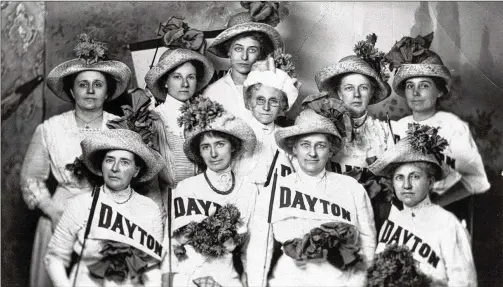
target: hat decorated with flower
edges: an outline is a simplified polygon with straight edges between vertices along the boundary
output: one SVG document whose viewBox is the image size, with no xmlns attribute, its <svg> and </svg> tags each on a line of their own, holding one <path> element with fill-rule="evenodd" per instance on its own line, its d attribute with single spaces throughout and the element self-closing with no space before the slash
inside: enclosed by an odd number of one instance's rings
<svg viewBox="0 0 503 287">
<path fill-rule="evenodd" d="M 385 56 L 386 60 L 390 62 L 390 71 L 396 69 L 393 84 L 393 89 L 395 93 L 403 97 L 405 96 L 405 81 L 410 78 L 415 77 L 437 77 L 443 79 L 447 84 L 451 77 L 450 71 L 443 63 L 439 55 L 429 49 L 433 39 L 434 34 L 433 32 L 423 37 L 419 35 L 415 38 L 408 37 L 404 37 L 394 45 L 390 51 Z"/>
<path fill-rule="evenodd" d="M 105 130 L 91 137 L 84 139 L 81 143 L 83 153 L 82 155 L 83 161 L 87 168 L 95 175 L 102 176 L 101 168 L 104 156 L 107 151 L 114 150 L 126 150 L 138 156 L 143 161 L 144 165 L 141 169 L 137 177 L 132 180 L 136 182 L 144 182 L 149 180 L 157 174 L 164 166 L 164 161 L 160 154 L 147 146 L 143 141 L 141 136 L 136 132 L 126 129 L 112 129 Z"/>
<path fill-rule="evenodd" d="M 282 38 L 278 31 L 274 28 L 283 20 L 288 16 L 288 10 L 282 2 L 256 1 L 241 1 L 241 6 L 249 11 L 236 14 L 231 17 L 227 24 L 227 29 L 225 30 L 217 36 L 207 50 L 217 56 L 223 58 L 228 58 L 228 48 L 225 43 L 234 37 L 247 32 L 256 32 L 265 34 L 273 44 L 272 51 L 284 51 L 284 43 Z"/>
<path fill-rule="evenodd" d="M 427 125 L 422 125 L 415 123 L 409 123 L 406 137 L 402 139 L 393 147 L 384 152 L 373 164 L 369 166 L 369 170 L 376 175 L 381 176 L 388 176 L 392 174 L 397 164 L 415 162 L 428 162 L 433 164 L 436 168 L 436 180 L 441 179 L 444 175 L 441 165 L 442 152 L 449 143 L 444 138 L 438 135 L 438 129 Z"/>
<path fill-rule="evenodd" d="M 220 103 L 212 101 L 206 97 L 198 96 L 186 102 L 180 109 L 182 114 L 178 119 L 178 125 L 184 127 L 184 132 L 185 140 L 183 148 L 185 153 L 188 158 L 195 162 L 200 161 L 199 154 L 199 146 L 195 146 L 195 141 L 200 134 L 210 131 L 216 131 L 225 133 L 233 136 L 241 141 L 241 150 L 235 152 L 237 156 L 245 152 L 252 152 L 256 144 L 256 137 L 254 132 L 250 126 L 241 119 L 227 112 Z"/>
<path fill-rule="evenodd" d="M 293 126 L 282 128 L 278 126 L 275 135 L 275 139 L 279 147 L 290 154 L 294 154 L 292 148 L 288 143 L 288 139 L 293 137 L 298 136 L 316 133 L 326 134 L 332 136 L 335 142 L 340 143 L 341 141 L 341 137 L 334 124 L 327 118 L 320 115 L 311 109 L 307 108 L 298 115 Z"/>
<path fill-rule="evenodd" d="M 78 36 L 78 42 L 74 48 L 77 58 L 61 63 L 50 71 L 47 77 L 47 84 L 50 90 L 58 97 L 66 101 L 72 101 L 73 97 L 67 87 L 65 87 L 65 79 L 69 76 L 74 76 L 79 73 L 85 71 L 97 71 L 109 76 L 117 83 L 112 95 L 108 95 L 107 101 L 114 99 L 124 93 L 128 87 L 131 76 L 131 71 L 127 65 L 122 62 L 108 59 L 108 48 L 107 44 L 96 40 L 83 33 Z"/>
<path fill-rule="evenodd" d="M 145 81 L 149 90 L 158 100 L 165 101 L 166 95 L 164 87 L 165 83 L 160 83 L 160 80 L 167 74 L 186 62 L 194 62 L 199 64 L 201 69 L 202 75 L 197 74 L 197 82 L 196 91 L 200 91 L 210 83 L 214 73 L 214 68 L 212 63 L 204 55 L 206 47 L 206 42 L 203 32 L 189 27 L 181 18 L 175 17 L 171 17 L 167 22 L 162 25 L 163 39 L 164 45 L 169 48 L 161 55 L 158 63 L 148 71 L 145 77 Z"/>
<path fill-rule="evenodd" d="M 356 55 L 347 56 L 343 58 L 336 64 L 324 68 L 315 75 L 315 81 L 320 92 L 326 92 L 338 98 L 337 87 L 333 84 L 336 79 L 350 73 L 356 73 L 364 75 L 376 81 L 377 87 L 369 102 L 369 106 L 378 103 L 390 96 L 391 92 L 391 88 L 387 82 L 389 75 L 385 62 L 384 53 L 375 48 L 375 44 L 377 40 L 377 35 L 373 33 L 366 36 L 366 40 L 357 42 L 353 50 Z"/>
<path fill-rule="evenodd" d="M 266 86 L 272 87 L 284 92 L 287 98 L 288 106 L 289 110 L 295 102 L 298 96 L 301 83 L 297 81 L 295 70 L 292 60 L 292 56 L 289 54 L 284 54 L 277 52 L 274 58 L 270 56 L 265 60 L 255 62 L 251 70 L 243 84 L 244 94 L 252 86 L 259 83 Z M 245 100 L 245 106 L 247 101 Z"/>
</svg>

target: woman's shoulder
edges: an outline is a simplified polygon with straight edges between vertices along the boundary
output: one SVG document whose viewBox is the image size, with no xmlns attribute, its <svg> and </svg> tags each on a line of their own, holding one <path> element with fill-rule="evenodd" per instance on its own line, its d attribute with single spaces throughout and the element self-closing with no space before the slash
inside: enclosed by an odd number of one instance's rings
<svg viewBox="0 0 503 287">
<path fill-rule="evenodd" d="M 134 190 L 133 191 L 135 195 L 135 205 L 138 205 L 143 207 L 145 211 L 159 211 L 158 204 L 150 198 L 146 196 L 140 194 Z"/>
<path fill-rule="evenodd" d="M 191 177 L 189 177 L 181 181 L 177 184 L 176 189 L 175 189 L 177 194 L 186 193 L 188 193 L 196 190 L 202 187 L 206 184 L 205 183 L 204 175 L 202 173 Z"/>
<path fill-rule="evenodd" d="M 361 186 L 358 182 L 357 180 L 350 176 L 337 173 L 333 172 L 327 171 L 327 178 L 330 183 L 341 185 L 354 186 Z"/>
<path fill-rule="evenodd" d="M 64 112 L 60 114 L 56 115 L 53 116 L 43 122 L 43 125 L 47 127 L 52 126 L 56 126 L 67 125 L 70 121 L 74 120 L 74 110 L 69 110 L 71 111 Z"/>
</svg>

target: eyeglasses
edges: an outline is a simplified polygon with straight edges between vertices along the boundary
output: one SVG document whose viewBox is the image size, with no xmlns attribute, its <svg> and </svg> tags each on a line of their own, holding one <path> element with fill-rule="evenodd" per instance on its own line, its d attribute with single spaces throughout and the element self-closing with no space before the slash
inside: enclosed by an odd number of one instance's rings
<svg viewBox="0 0 503 287">
<path fill-rule="evenodd" d="M 276 99 L 276 98 L 272 98 L 268 100 L 269 105 L 273 107 L 278 107 L 279 105 L 279 100 Z M 256 105 L 265 105 L 266 101 L 265 98 L 261 97 L 257 97 L 255 101 Z"/>
</svg>

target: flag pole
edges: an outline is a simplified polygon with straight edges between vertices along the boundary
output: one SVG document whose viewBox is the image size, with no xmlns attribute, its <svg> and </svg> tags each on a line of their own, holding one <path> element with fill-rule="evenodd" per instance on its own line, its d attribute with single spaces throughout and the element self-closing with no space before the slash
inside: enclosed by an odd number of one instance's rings
<svg viewBox="0 0 503 287">
<path fill-rule="evenodd" d="M 271 194 L 267 221 L 268 223 L 268 228 L 266 240 L 266 252 L 264 262 L 262 277 L 262 286 L 264 286 L 264 280 L 266 279 L 267 275 L 267 271 L 266 269 L 268 256 L 267 255 L 268 251 L 269 241 L 270 232 L 272 227 L 271 225 L 272 217 L 272 213 L 274 205 L 274 200 L 277 181 L 277 177 L 278 177 L 277 173 L 277 169 L 276 168 L 274 174 L 273 178 L 273 182 L 271 190 Z"/>
<path fill-rule="evenodd" d="M 85 248 L 87 240 L 88 235 L 89 235 L 93 220 L 94 214 L 99 196 L 100 191 L 100 187 L 96 186 L 95 186 L 93 190 L 92 195 L 93 198 L 88 219 L 86 226 L 82 247 L 77 264 L 76 269 L 74 280 L 72 286 L 75 287 L 76 285 L 77 279 L 79 272 L 80 263 L 82 258 L 83 252 Z"/>
</svg>

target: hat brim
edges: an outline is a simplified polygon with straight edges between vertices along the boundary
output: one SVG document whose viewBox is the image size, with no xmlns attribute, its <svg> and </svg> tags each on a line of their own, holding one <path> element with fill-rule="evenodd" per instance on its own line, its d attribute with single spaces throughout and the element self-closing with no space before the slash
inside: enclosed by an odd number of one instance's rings
<svg viewBox="0 0 503 287">
<path fill-rule="evenodd" d="M 355 61 L 351 60 L 342 61 L 334 65 L 324 68 L 315 75 L 315 81 L 320 92 L 326 92 L 338 98 L 338 94 L 336 88 L 331 85 L 331 83 L 334 78 L 342 76 L 349 73 L 358 73 L 370 77 L 376 81 L 378 85 L 378 91 L 375 91 L 370 100 L 369 105 L 376 104 L 388 98 L 391 94 L 391 88 L 389 84 L 381 79 L 377 72 L 362 60 Z"/>
<path fill-rule="evenodd" d="M 198 157 L 199 151 L 193 150 L 193 141 L 201 134 L 210 131 L 217 131 L 229 134 L 241 140 L 242 143 L 241 150 L 237 151 L 237 157 L 244 153 L 252 153 L 256 144 L 256 135 L 250 126 L 240 118 L 228 113 L 224 113 L 223 115 L 207 126 L 204 129 L 196 128 L 189 132 L 186 132 L 185 136 L 186 140 L 184 143 L 183 147 L 186 157 L 195 162 L 201 161 Z"/>
<path fill-rule="evenodd" d="M 74 59 L 60 64 L 51 70 L 47 77 L 47 84 L 50 90 L 58 97 L 66 101 L 72 101 L 73 98 L 69 91 L 64 89 L 64 77 L 85 71 L 97 71 L 111 76 L 116 82 L 116 88 L 113 95 L 109 95 L 106 101 L 110 101 L 116 98 L 125 92 L 129 84 L 131 76 L 131 71 L 127 65 L 119 61 L 102 61 L 88 65 L 85 61 L 78 59 Z"/>
<path fill-rule="evenodd" d="M 197 81 L 196 91 L 199 91 L 208 85 L 212 78 L 214 73 L 214 68 L 212 63 L 203 55 L 195 51 L 188 49 L 179 48 L 175 50 L 169 50 L 163 53 L 171 53 L 169 55 L 160 61 L 151 69 L 147 73 L 145 77 L 145 81 L 149 89 L 156 99 L 163 101 L 166 99 L 166 95 L 162 86 L 165 83 L 159 83 L 160 78 L 182 64 L 191 61 L 196 61 L 202 64 L 204 69 L 203 77 Z"/>
<path fill-rule="evenodd" d="M 341 140 L 341 136 L 332 122 L 328 119 L 318 114 L 314 111 L 310 109 L 306 109 L 298 116 L 294 125 L 289 127 L 282 128 L 278 127 L 275 133 L 275 139 L 278 146 L 289 154 L 293 154 L 293 150 L 288 144 L 288 139 L 292 137 L 310 134 L 326 134 L 332 136 L 337 140 Z"/>
<path fill-rule="evenodd" d="M 437 170 L 436 175 L 437 180 L 441 179 L 445 175 L 439 163 L 432 154 L 424 154 L 419 151 L 413 150 L 410 143 L 410 138 L 406 137 L 398 142 L 395 146 L 385 151 L 373 164 L 368 167 L 371 172 L 376 175 L 381 176 L 391 176 L 394 171 L 395 164 L 399 164 L 415 162 L 428 162 L 434 164 Z"/>
<path fill-rule="evenodd" d="M 225 42 L 240 34 L 250 32 L 260 32 L 266 34 L 272 42 L 274 51 L 279 50 L 282 52 L 284 51 L 284 43 L 282 38 L 278 31 L 273 27 L 267 24 L 252 22 L 235 25 L 225 30 L 217 36 L 209 47 L 208 51 L 217 56 L 223 58 L 228 58 L 228 52 L 225 46 Z"/>
<path fill-rule="evenodd" d="M 438 77 L 443 79 L 448 83 L 451 77 L 450 71 L 444 65 L 434 64 L 402 64 L 398 69 L 395 75 L 393 82 L 393 89 L 395 93 L 402 97 L 405 97 L 404 81 L 410 78 L 415 77 Z"/>
<path fill-rule="evenodd" d="M 99 176 L 103 175 L 101 169 L 104 153 L 110 150 L 125 150 L 135 154 L 141 158 L 145 164 L 145 167 L 140 172 L 138 176 L 131 181 L 137 182 L 144 182 L 149 180 L 157 174 L 164 166 L 164 162 L 162 156 L 157 152 L 145 145 L 141 139 L 140 135 L 132 131 L 123 129 L 114 129 L 110 130 L 106 130 L 91 138 L 87 138 L 80 143 L 83 151 L 83 155 L 84 163 L 91 172 Z"/>
</svg>

